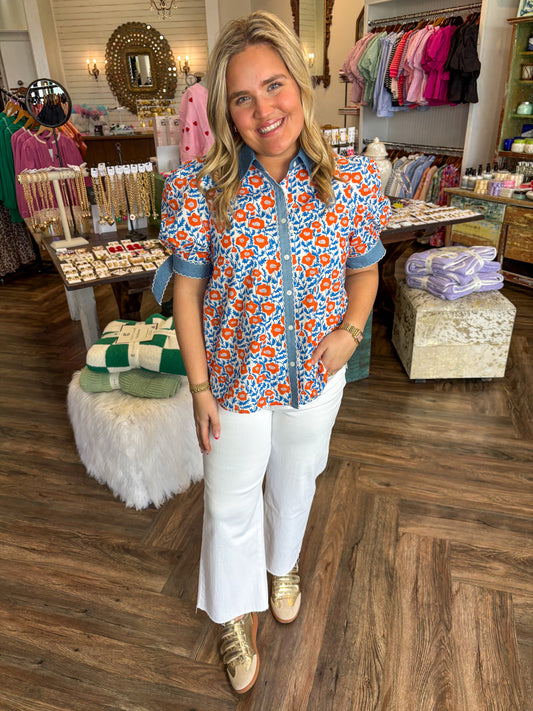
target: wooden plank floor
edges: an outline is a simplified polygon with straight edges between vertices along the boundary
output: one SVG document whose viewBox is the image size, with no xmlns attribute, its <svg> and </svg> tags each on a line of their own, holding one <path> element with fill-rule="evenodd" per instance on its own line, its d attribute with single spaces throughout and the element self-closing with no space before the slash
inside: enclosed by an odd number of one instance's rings
<svg viewBox="0 0 533 711">
<path fill-rule="evenodd" d="M 157 510 L 131 511 L 87 475 L 78 457 L 66 411 L 66 389 L 72 374 L 85 363 L 80 325 L 69 320 L 64 292 L 58 276 L 47 268 L 41 274 L 30 269 L 7 278 L 1 287 L 0 422 L 0 711 L 350 711 L 527 711 L 533 708 L 533 467 L 532 368 L 533 292 L 506 285 L 504 292 L 518 307 L 506 378 L 487 382 L 477 380 L 409 382 L 390 344 L 391 312 L 382 306 L 375 313 L 370 378 L 348 385 L 333 436 L 328 468 L 320 478 L 301 560 L 304 601 L 299 619 L 290 626 L 277 625 L 268 611 L 260 614 L 261 672 L 255 688 L 242 699 L 230 690 L 216 651 L 217 628 L 194 606 L 203 509 L 201 482 Z M 109 287 L 96 290 L 102 325 L 118 315 Z M 156 310 L 155 302 L 145 294 L 142 317 Z"/>
</svg>

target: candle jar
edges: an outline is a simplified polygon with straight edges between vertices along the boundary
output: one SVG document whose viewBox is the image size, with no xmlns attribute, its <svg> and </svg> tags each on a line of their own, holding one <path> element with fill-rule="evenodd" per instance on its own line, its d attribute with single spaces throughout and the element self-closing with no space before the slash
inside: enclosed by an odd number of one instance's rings
<svg viewBox="0 0 533 711">
<path fill-rule="evenodd" d="M 533 81 L 533 64 L 525 64 L 521 65 L 521 79 L 524 80 Z"/>
</svg>

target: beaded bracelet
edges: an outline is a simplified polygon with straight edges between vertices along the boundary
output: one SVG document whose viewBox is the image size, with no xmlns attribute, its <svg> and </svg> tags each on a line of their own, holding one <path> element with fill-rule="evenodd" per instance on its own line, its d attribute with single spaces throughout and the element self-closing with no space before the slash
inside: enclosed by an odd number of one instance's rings
<svg viewBox="0 0 533 711">
<path fill-rule="evenodd" d="M 196 385 L 189 385 L 189 389 L 192 394 L 196 394 L 204 391 L 211 390 L 209 381 L 206 381 Z"/>
<path fill-rule="evenodd" d="M 339 326 L 339 330 L 346 330 L 353 338 L 358 346 L 363 339 L 363 334 L 360 329 L 348 323 L 344 323 Z"/>
</svg>

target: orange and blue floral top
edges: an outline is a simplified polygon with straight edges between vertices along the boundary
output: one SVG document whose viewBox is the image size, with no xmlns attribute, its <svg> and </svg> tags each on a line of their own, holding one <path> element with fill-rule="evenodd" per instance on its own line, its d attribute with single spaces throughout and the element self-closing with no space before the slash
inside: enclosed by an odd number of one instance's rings
<svg viewBox="0 0 533 711">
<path fill-rule="evenodd" d="M 231 229 L 217 224 L 196 181 L 200 163 L 193 161 L 182 166 L 167 178 L 163 194 L 160 240 L 174 252 L 156 274 L 153 290 L 159 302 L 173 272 L 193 278 L 209 278 L 204 296 L 203 323 L 207 361 L 212 392 L 222 407 L 231 411 L 249 413 L 265 407 L 289 405 L 296 408 L 318 397 L 328 377 L 321 362 L 312 366 L 311 356 L 319 342 L 342 321 L 347 305 L 344 270 L 366 267 L 379 261 L 386 252 L 378 236 L 387 223 L 390 207 L 388 199 L 380 195 L 380 183 L 376 164 L 365 157 L 337 158 L 337 175 L 340 179 L 333 182 L 336 203 L 327 206 L 318 198 L 311 176 L 312 163 L 302 149 L 292 161 L 287 175 L 279 184 L 264 170 L 251 149 L 243 145 L 239 158 L 240 189 L 236 198 Z M 212 186 L 207 177 L 201 186 L 205 189 Z"/>
</svg>

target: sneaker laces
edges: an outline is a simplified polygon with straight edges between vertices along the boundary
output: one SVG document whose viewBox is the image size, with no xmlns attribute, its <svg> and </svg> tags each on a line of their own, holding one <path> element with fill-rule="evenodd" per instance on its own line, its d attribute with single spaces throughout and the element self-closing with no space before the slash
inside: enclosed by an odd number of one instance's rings
<svg viewBox="0 0 533 711">
<path fill-rule="evenodd" d="M 245 627 L 249 613 L 238 620 L 231 620 L 224 624 L 220 639 L 221 656 L 225 665 L 234 669 L 238 664 L 244 664 L 248 668 L 252 661 L 254 653 L 247 635 Z"/>
<path fill-rule="evenodd" d="M 296 599 L 300 591 L 299 585 L 300 581 L 300 578 L 298 574 L 298 565 L 297 563 L 288 574 L 281 576 L 273 576 L 272 583 L 272 598 L 276 603 L 282 599 L 287 599 L 293 603 Z"/>
</svg>

